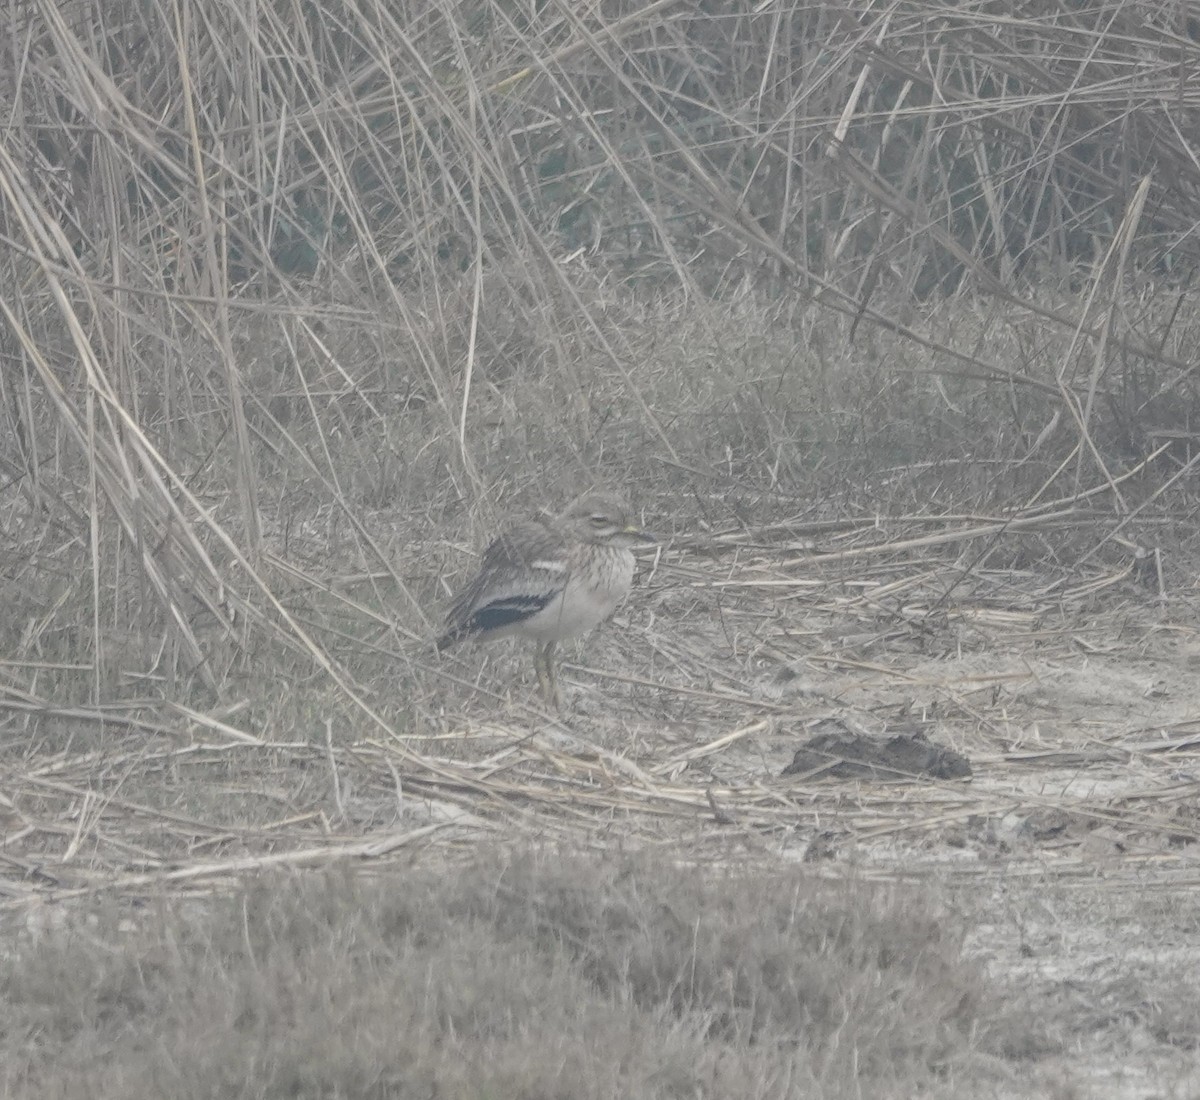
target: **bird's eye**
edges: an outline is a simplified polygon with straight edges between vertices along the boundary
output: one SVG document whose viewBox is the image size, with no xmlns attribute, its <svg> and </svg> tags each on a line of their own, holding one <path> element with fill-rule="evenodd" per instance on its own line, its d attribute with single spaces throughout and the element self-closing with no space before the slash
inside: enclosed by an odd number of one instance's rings
<svg viewBox="0 0 1200 1100">
<path fill-rule="evenodd" d="M 600 514 L 593 514 L 590 518 L 590 525 L 595 528 L 600 528 L 608 526 L 610 522 L 607 516 Z"/>
</svg>

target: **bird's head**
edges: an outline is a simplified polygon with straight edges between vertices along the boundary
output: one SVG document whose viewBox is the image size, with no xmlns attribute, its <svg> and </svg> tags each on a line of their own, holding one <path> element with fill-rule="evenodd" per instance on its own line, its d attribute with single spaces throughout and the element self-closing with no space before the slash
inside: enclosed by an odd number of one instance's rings
<svg viewBox="0 0 1200 1100">
<path fill-rule="evenodd" d="M 614 494 L 603 490 L 592 490 L 575 499 L 559 517 L 559 524 L 566 533 L 580 541 L 601 545 L 631 546 L 657 542 L 653 535 L 639 528 L 634 521 L 632 510 L 626 501 Z"/>
</svg>

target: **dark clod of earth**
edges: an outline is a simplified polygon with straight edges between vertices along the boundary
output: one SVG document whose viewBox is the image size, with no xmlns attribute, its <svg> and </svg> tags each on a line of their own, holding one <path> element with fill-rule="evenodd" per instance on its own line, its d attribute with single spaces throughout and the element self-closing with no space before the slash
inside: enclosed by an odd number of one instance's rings
<svg viewBox="0 0 1200 1100">
<path fill-rule="evenodd" d="M 806 774 L 811 777 L 856 778 L 887 780 L 920 778 L 955 779 L 969 777 L 972 773 L 970 762 L 964 755 L 930 741 L 924 731 L 907 729 L 890 735 L 874 736 L 849 729 L 835 720 L 823 724 L 835 727 L 818 732 L 796 751 L 792 762 L 783 770 L 782 775 Z"/>
</svg>

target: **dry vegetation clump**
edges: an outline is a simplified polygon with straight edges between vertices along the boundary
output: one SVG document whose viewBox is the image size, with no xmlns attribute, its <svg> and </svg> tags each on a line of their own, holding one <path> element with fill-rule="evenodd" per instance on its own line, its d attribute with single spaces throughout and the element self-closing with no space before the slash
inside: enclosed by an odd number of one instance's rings
<svg viewBox="0 0 1200 1100">
<path fill-rule="evenodd" d="M 570 857 L 492 852 L 459 865 L 373 881 L 349 875 L 265 879 L 234 897 L 208 905 L 170 901 L 133 913 L 117 905 L 17 949 L 2 965 L 7 1010 L 0 1034 L 6 1094 L 15 1097 L 247 1097 L 436 1095 L 450 1097 L 804 1097 L 953 1095 L 967 1083 L 986 1089 L 995 1083 L 983 1053 L 1031 1026 L 998 1005 L 995 987 L 961 953 L 961 922 L 918 890 L 825 884 L 808 875 L 675 867 L 660 857 Z"/>
</svg>

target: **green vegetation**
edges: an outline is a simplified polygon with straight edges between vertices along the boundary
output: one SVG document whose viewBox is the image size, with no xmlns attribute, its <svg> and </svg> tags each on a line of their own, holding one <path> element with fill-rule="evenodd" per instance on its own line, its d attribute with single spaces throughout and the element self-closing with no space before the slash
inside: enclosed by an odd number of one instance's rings
<svg viewBox="0 0 1200 1100">
<path fill-rule="evenodd" d="M 978 968 L 962 959 L 959 925 L 918 891 L 831 885 L 793 871 L 693 873 L 656 859 L 507 856 L 493 852 L 445 870 L 409 872 L 371 883 L 345 874 L 264 880 L 237 897 L 208 904 L 170 902 L 133 912 L 111 904 L 84 926 L 53 933 L 2 967 L 7 1011 L 0 1039 L 7 1095 L 49 1097 L 387 1097 L 434 1094 L 447 1097 L 857 1097 L 865 1080 L 880 1097 L 950 1096 L 962 1074 L 981 1084 L 990 1078 L 986 1053 L 1030 1029 L 998 1004 Z"/>
</svg>

